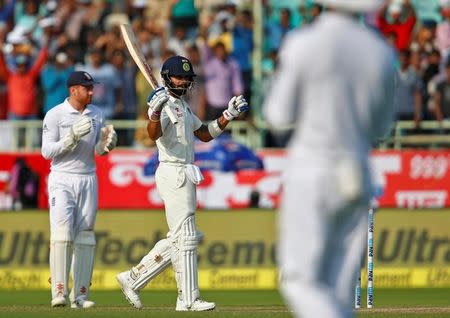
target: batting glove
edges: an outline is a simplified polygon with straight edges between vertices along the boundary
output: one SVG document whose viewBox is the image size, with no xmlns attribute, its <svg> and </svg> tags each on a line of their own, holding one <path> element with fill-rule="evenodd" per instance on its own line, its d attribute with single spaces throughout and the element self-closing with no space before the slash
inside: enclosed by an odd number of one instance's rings
<svg viewBox="0 0 450 318">
<path fill-rule="evenodd" d="M 80 141 L 81 138 L 89 133 L 91 129 L 91 120 L 90 118 L 86 116 L 82 116 L 78 121 L 73 124 L 69 131 L 69 132 L 63 139 L 64 148 L 67 150 L 72 151 L 74 150 Z"/>
<path fill-rule="evenodd" d="M 100 139 L 96 146 L 96 151 L 99 155 L 103 155 L 108 153 L 117 146 L 117 138 L 118 140 L 117 134 L 113 127 L 113 125 L 105 125 L 107 126 L 101 128 L 100 135 Z"/>
<path fill-rule="evenodd" d="M 147 105 L 149 106 L 148 113 L 149 118 L 151 118 L 151 115 L 155 114 L 159 116 L 162 109 L 164 105 L 169 99 L 169 95 L 168 95 L 166 90 L 164 87 L 160 87 L 152 92 L 148 97 L 147 100 Z"/>
<path fill-rule="evenodd" d="M 228 104 L 228 109 L 224 110 L 223 115 L 226 119 L 230 121 L 236 118 L 242 113 L 248 110 L 249 106 L 243 95 L 238 95 L 240 96 L 235 96 L 230 100 Z"/>
</svg>

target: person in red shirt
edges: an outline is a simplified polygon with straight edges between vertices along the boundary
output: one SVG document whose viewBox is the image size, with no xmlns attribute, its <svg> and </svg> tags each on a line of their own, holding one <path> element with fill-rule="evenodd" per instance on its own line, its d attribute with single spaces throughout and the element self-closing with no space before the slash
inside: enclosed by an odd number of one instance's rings
<svg viewBox="0 0 450 318">
<path fill-rule="evenodd" d="M 36 83 L 42 68 L 46 62 L 48 55 L 48 49 L 46 44 L 40 51 L 33 65 L 30 65 L 30 57 L 24 54 L 20 54 L 15 57 L 15 61 L 17 68 L 16 70 L 10 70 L 6 64 L 4 56 L 0 52 L 0 78 L 6 82 L 8 94 L 8 119 L 37 119 L 39 112 L 37 102 L 37 87 Z"/>
<path fill-rule="evenodd" d="M 384 5 L 379 12 L 377 19 L 378 26 L 381 32 L 386 36 L 392 34 L 396 34 L 396 48 L 399 50 L 408 49 L 411 39 L 413 30 L 416 23 L 416 16 L 415 11 L 409 0 L 404 0 L 403 4 L 399 2 L 394 2 Z"/>
</svg>

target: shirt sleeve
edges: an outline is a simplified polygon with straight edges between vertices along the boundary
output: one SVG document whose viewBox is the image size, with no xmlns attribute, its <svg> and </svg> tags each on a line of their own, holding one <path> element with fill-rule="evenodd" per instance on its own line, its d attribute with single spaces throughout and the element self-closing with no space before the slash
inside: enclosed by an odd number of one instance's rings
<svg viewBox="0 0 450 318">
<path fill-rule="evenodd" d="M 43 123 L 42 144 L 41 153 L 45 159 L 52 159 L 64 152 L 64 145 L 63 140 L 59 137 L 58 120 L 53 113 L 48 113 L 45 117 Z"/>
<path fill-rule="evenodd" d="M 199 129 L 202 125 L 203 124 L 201 120 L 193 113 L 191 112 L 193 124 L 192 127 L 193 125 L 193 131 L 195 131 Z"/>
<path fill-rule="evenodd" d="M 297 119 L 299 103 L 298 97 L 300 85 L 300 80 L 301 72 L 299 63 L 302 53 L 293 41 L 287 41 L 280 53 L 280 64 L 272 82 L 273 83 L 269 93 L 264 102 L 263 111 L 266 120 L 274 130 L 281 130 L 288 125 L 293 124 Z"/>
<path fill-rule="evenodd" d="M 372 119 L 372 138 L 374 141 L 387 135 L 390 131 L 390 130 L 398 104 L 398 98 L 397 93 L 399 80 L 397 71 L 394 66 L 395 58 L 392 53 L 385 61 L 382 67 L 382 73 L 379 82 L 381 83 L 380 90 L 376 96 L 380 96 L 380 98 L 378 107 L 374 107 L 375 112 Z"/>
</svg>

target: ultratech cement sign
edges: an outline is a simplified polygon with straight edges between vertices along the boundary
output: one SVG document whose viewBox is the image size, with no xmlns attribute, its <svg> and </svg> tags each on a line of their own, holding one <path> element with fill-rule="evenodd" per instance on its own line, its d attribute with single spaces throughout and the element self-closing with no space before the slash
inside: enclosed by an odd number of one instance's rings
<svg viewBox="0 0 450 318">
<path fill-rule="evenodd" d="M 201 289 L 272 289 L 277 287 L 275 228 L 277 214 L 272 211 L 218 212 L 209 211 L 197 213 L 199 231 L 205 232 L 205 238 L 199 248 L 199 280 Z M 450 211 L 428 210 L 417 211 L 395 210 L 377 212 L 375 219 L 375 258 L 374 283 L 378 287 L 450 287 L 450 233 L 448 229 L 450 222 Z M 118 288 L 114 278 L 115 274 L 137 263 L 166 232 L 164 214 L 160 212 L 109 212 L 99 213 L 96 226 L 97 248 L 93 287 L 97 289 L 114 289 Z M 47 212 L 2 214 L 0 225 L 0 289 L 37 289 L 48 288 L 49 225 Z M 152 288 L 161 289 L 173 289 L 175 285 L 172 270 L 167 270 L 151 283 Z"/>
</svg>

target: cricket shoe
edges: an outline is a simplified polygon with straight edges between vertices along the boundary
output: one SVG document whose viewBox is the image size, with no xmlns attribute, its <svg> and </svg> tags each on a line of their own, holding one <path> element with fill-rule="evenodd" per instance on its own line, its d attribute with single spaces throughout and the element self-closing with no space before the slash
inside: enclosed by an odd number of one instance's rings
<svg viewBox="0 0 450 318">
<path fill-rule="evenodd" d="M 81 308 L 85 309 L 87 308 L 91 308 L 95 306 L 95 302 L 89 300 L 79 299 L 81 300 L 76 300 L 71 303 L 71 308 L 75 309 L 79 309 Z"/>
<path fill-rule="evenodd" d="M 194 301 L 190 307 L 187 307 L 182 300 L 178 297 L 177 300 L 176 307 L 176 311 L 210 311 L 214 310 L 216 306 L 214 302 L 208 302 L 198 298 Z"/>
<path fill-rule="evenodd" d="M 143 307 L 139 296 L 139 292 L 132 289 L 130 279 L 131 281 L 130 272 L 131 271 L 126 271 L 120 273 L 116 275 L 116 279 L 120 286 L 123 293 L 125 297 L 132 306 L 137 309 L 142 309 Z"/>
<path fill-rule="evenodd" d="M 62 296 L 58 296 L 53 299 L 52 298 L 51 305 L 53 307 L 62 307 L 66 306 L 67 302 L 65 297 Z"/>
</svg>

